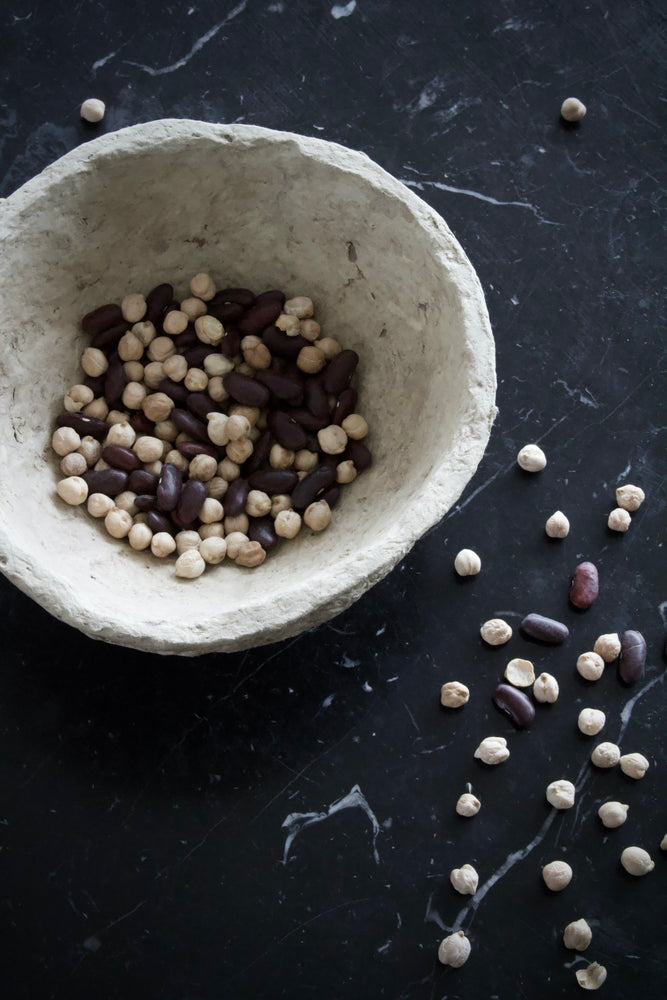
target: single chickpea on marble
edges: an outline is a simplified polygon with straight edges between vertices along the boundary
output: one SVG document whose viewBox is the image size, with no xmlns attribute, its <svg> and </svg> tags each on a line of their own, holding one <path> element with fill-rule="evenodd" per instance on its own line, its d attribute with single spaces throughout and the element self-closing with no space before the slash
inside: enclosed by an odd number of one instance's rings
<svg viewBox="0 0 667 1000">
<path fill-rule="evenodd" d="M 470 956 L 471 950 L 471 945 L 469 940 L 463 931 L 459 929 L 456 933 L 449 935 L 441 941 L 438 950 L 438 958 L 441 963 L 455 968 L 459 968 L 463 966 Z"/>
<path fill-rule="evenodd" d="M 576 970 L 575 975 L 578 983 L 583 989 L 590 990 L 596 990 L 602 986 L 607 978 L 607 969 L 598 962 L 593 962 L 584 969 Z"/>
<path fill-rule="evenodd" d="M 481 570 L 481 560 L 478 554 L 470 549 L 462 549 L 457 554 L 454 561 L 454 566 L 456 573 L 460 576 L 470 576 L 477 575 Z"/>
<path fill-rule="evenodd" d="M 468 702 L 470 694 L 468 687 L 460 682 L 453 681 L 442 684 L 440 695 L 440 702 L 443 706 L 451 708 L 460 708 Z"/>
<path fill-rule="evenodd" d="M 524 471 L 531 472 L 537 472 L 541 471 L 546 467 L 547 461 L 544 451 L 537 444 L 528 444 L 521 448 L 517 455 L 517 462 Z"/>
<path fill-rule="evenodd" d="M 655 863 L 645 849 L 637 846 L 625 847 L 620 858 L 623 868 L 630 874 L 637 877 L 643 876 L 651 872 L 655 867 Z"/>
<path fill-rule="evenodd" d="M 570 865 L 566 862 L 562 860 L 555 860 L 544 866 L 542 870 L 542 876 L 545 884 L 551 891 L 561 891 L 568 886 L 572 879 L 573 875 L 573 871 Z"/>
</svg>

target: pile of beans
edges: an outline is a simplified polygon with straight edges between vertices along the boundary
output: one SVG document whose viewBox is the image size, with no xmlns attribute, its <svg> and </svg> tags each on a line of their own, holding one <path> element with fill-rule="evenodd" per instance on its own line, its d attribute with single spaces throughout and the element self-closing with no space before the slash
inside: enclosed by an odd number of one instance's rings
<svg viewBox="0 0 667 1000">
<path fill-rule="evenodd" d="M 365 440 L 369 427 L 357 408 L 357 390 L 350 385 L 360 357 L 321 332 L 310 299 L 302 295 L 288 300 L 281 290 L 268 290 L 256 296 L 243 287 L 217 290 L 211 276 L 201 273 L 191 279 L 189 296 L 177 302 L 172 284 L 160 284 L 147 295 L 129 294 L 118 304 L 105 304 L 84 316 L 81 326 L 91 342 L 80 358 L 85 377 L 68 391 L 51 440 L 64 476 L 57 484 L 58 495 L 71 506 L 86 503 L 91 516 L 102 518 L 111 537 L 128 539 L 130 546 L 163 557 L 176 553 L 176 575 L 192 579 L 227 556 L 243 567 L 258 567 L 281 538 L 295 538 L 303 525 L 320 532 L 328 526 L 341 489 L 372 463 Z"/>
</svg>

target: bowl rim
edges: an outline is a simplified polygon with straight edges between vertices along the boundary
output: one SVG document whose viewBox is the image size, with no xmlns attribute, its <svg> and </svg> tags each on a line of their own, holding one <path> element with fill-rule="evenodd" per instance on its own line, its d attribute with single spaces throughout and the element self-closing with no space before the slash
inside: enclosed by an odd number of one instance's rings
<svg viewBox="0 0 667 1000">
<path fill-rule="evenodd" d="M 70 592 L 54 602 L 54 572 L 31 564 L 29 572 L 0 510 L 0 567 L 4 575 L 49 612 L 92 637 L 127 646 L 167 654 L 197 655 L 209 652 L 227 652 L 288 638 L 338 615 L 387 574 L 427 531 L 440 521 L 472 479 L 484 453 L 497 411 L 495 404 L 496 378 L 494 341 L 481 283 L 465 252 L 441 216 L 418 195 L 363 153 L 322 138 L 246 124 L 219 124 L 188 119 L 168 118 L 129 126 L 85 142 L 52 163 L 9 195 L 0 212 L 0 238 L 9 214 L 23 212 L 46 188 L 94 161 L 125 153 L 135 155 L 186 136 L 224 145 L 238 140 L 244 143 L 273 142 L 294 144 L 302 155 L 361 178 L 404 204 L 416 224 L 427 231 L 435 255 L 456 285 L 460 298 L 461 326 L 469 350 L 467 432 L 461 433 L 447 454 L 447 462 L 436 464 L 419 486 L 409 519 L 388 523 L 376 541 L 363 549 L 363 558 L 350 563 L 344 581 L 325 567 L 289 589 L 287 602 L 271 596 L 249 607 L 262 609 L 260 630 L 247 614 L 235 621 L 233 630 L 224 630 L 222 620 L 210 618 L 206 627 L 191 631 L 185 644 L 182 623 L 177 623 L 177 633 L 165 626 L 157 647 L 155 636 L 137 634 L 141 622 L 134 616 L 130 624 L 111 613 L 105 623 L 91 622 L 84 595 Z"/>
</svg>

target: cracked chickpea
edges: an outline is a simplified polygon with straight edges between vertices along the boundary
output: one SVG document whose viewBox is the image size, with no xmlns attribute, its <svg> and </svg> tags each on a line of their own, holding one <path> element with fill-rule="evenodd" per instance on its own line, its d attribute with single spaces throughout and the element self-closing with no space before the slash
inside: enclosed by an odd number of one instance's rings
<svg viewBox="0 0 667 1000">
<path fill-rule="evenodd" d="M 617 801 L 610 801 L 602 804 L 598 810 L 598 816 L 605 827 L 611 829 L 619 827 L 626 821 L 629 808 L 628 804 L 624 804 Z"/>
<path fill-rule="evenodd" d="M 440 695 L 440 703 L 444 706 L 450 708 L 460 708 L 468 702 L 470 694 L 468 687 L 460 682 L 453 681 L 442 684 Z"/>
<path fill-rule="evenodd" d="M 542 868 L 542 876 L 546 886 L 553 891 L 560 891 L 568 886 L 573 876 L 573 871 L 571 867 L 567 862 L 561 860 L 557 860 L 549 863 Z"/>
<path fill-rule="evenodd" d="M 607 769 L 615 766 L 620 761 L 620 750 L 618 746 L 610 742 L 604 742 L 597 745 L 591 753 L 590 758 L 592 764 L 597 767 L 603 769 Z"/>
<path fill-rule="evenodd" d="M 465 864 L 460 868 L 455 868 L 450 871 L 450 881 L 454 889 L 462 895 L 474 895 L 478 887 L 479 881 L 479 876 L 475 868 L 469 864 Z"/>
<path fill-rule="evenodd" d="M 441 963 L 455 968 L 459 968 L 463 966 L 470 956 L 471 950 L 471 945 L 469 940 L 461 929 L 459 931 L 448 936 L 441 941 L 438 950 L 438 958 Z"/>
<path fill-rule="evenodd" d="M 619 762 L 622 772 L 627 776 L 636 780 L 642 779 L 649 768 L 649 762 L 646 757 L 639 753 L 631 753 L 620 756 Z"/>
<path fill-rule="evenodd" d="M 482 741 L 474 752 L 474 757 L 481 760 L 485 763 L 491 765 L 497 765 L 507 760 L 510 755 L 506 739 L 502 737 L 491 736 L 484 739 Z"/>
<path fill-rule="evenodd" d="M 566 779 L 559 779 L 547 785 L 546 794 L 547 801 L 556 809 L 563 810 L 572 808 L 575 800 L 575 787 L 573 783 Z"/>
<path fill-rule="evenodd" d="M 575 975 L 578 983 L 583 989 L 590 990 L 596 990 L 602 986 L 606 980 L 607 976 L 607 972 L 606 968 L 597 962 L 593 962 L 584 969 L 576 970 Z"/>
<path fill-rule="evenodd" d="M 529 660 L 518 658 L 514 658 L 508 662 L 504 672 L 504 675 L 511 685 L 522 688 L 531 686 L 535 681 L 535 676 L 533 663 Z"/>
<path fill-rule="evenodd" d="M 481 802 L 475 795 L 470 792 L 466 792 L 461 795 L 457 801 L 456 806 L 456 810 L 457 814 L 466 817 L 471 817 L 477 814 L 481 807 Z"/>
</svg>

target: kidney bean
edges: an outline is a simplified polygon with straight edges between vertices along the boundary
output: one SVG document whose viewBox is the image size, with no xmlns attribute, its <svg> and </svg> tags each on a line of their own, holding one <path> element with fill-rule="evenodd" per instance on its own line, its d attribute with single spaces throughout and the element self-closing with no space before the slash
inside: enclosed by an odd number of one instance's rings
<svg viewBox="0 0 667 1000">
<path fill-rule="evenodd" d="M 89 490 L 89 494 L 96 493 L 101 493 L 114 499 L 120 493 L 126 491 L 129 477 L 128 473 L 118 469 L 107 469 L 105 470 L 89 470 L 84 473 L 82 477 L 88 485 Z"/>
<path fill-rule="evenodd" d="M 113 326 L 123 323 L 124 319 L 121 308 L 118 304 L 110 303 L 99 307 L 86 314 L 81 321 L 81 326 L 83 330 L 87 335 L 92 337 Z"/>
<path fill-rule="evenodd" d="M 582 562 L 576 567 L 571 580 L 570 601 L 576 608 L 587 609 L 592 605 L 598 596 L 599 587 L 598 572 L 596 566 L 590 562 Z"/>
<path fill-rule="evenodd" d="M 176 508 L 176 513 L 179 519 L 184 522 L 189 523 L 196 519 L 207 496 L 207 492 L 205 484 L 199 480 L 191 479 L 184 483 Z"/>
<path fill-rule="evenodd" d="M 296 451 L 304 448 L 307 441 L 307 436 L 303 428 L 286 413 L 277 410 L 271 412 L 268 417 L 268 425 L 273 435 L 280 445 L 287 449 Z"/>
<path fill-rule="evenodd" d="M 254 335 L 258 334 L 268 326 L 274 324 L 276 320 L 282 311 L 282 304 L 278 299 L 273 299 L 259 304 L 255 303 L 244 315 L 238 322 L 238 327 L 241 333 L 245 335 Z"/>
<path fill-rule="evenodd" d="M 130 324 L 126 322 L 121 323 L 102 331 L 93 337 L 91 341 L 91 346 L 101 350 L 108 355 L 110 351 L 114 350 L 124 333 L 130 328 Z"/>
<path fill-rule="evenodd" d="M 307 409 L 314 417 L 326 419 L 329 424 L 330 412 L 329 402 L 327 395 L 320 382 L 313 378 L 309 378 L 305 381 L 304 388 L 304 402 Z"/>
<path fill-rule="evenodd" d="M 171 335 L 178 350 L 193 348 L 200 343 L 193 325 L 189 325 L 181 334 Z"/>
<path fill-rule="evenodd" d="M 146 435 L 153 436 L 155 427 L 155 422 L 150 420 L 142 411 L 135 411 L 130 418 L 130 424 L 135 431 L 140 435 Z"/>
<path fill-rule="evenodd" d="M 124 369 L 123 363 L 117 353 L 114 353 L 109 360 L 109 365 L 105 377 L 105 398 L 110 407 L 120 404 L 122 395 L 127 383 L 127 378 Z"/>
<path fill-rule="evenodd" d="M 104 374 L 96 377 L 86 376 L 83 381 L 83 384 L 90 388 L 96 398 L 103 396 L 105 378 Z"/>
<path fill-rule="evenodd" d="M 269 370 L 277 374 L 284 375 L 287 368 L 287 359 L 273 354 Z"/>
<path fill-rule="evenodd" d="M 318 496 L 318 500 L 322 500 L 326 501 L 331 509 L 335 507 L 340 497 L 340 486 L 334 485 L 325 490 L 321 495 Z"/>
<path fill-rule="evenodd" d="M 277 545 L 278 541 L 278 537 L 275 531 L 273 519 L 269 516 L 266 517 L 250 518 L 249 523 L 248 536 L 250 541 L 257 541 L 265 551 L 269 551 Z"/>
<path fill-rule="evenodd" d="M 196 442 L 181 442 L 176 445 L 178 451 L 185 456 L 188 460 L 202 454 L 208 455 L 218 460 L 221 456 L 219 451 L 216 447 L 202 443 Z M 224 449 L 222 449 L 222 454 L 224 457 Z"/>
<path fill-rule="evenodd" d="M 171 511 L 170 517 L 175 529 L 178 531 L 185 530 L 191 530 L 195 529 L 196 519 L 186 520 L 179 515 L 177 510 Z"/>
<path fill-rule="evenodd" d="M 325 465 L 319 465 L 315 470 L 298 482 L 291 493 L 292 504 L 295 509 L 300 510 L 304 509 L 313 502 L 319 493 L 332 485 L 336 477 L 335 469 Z"/>
<path fill-rule="evenodd" d="M 186 410 L 178 408 L 174 408 L 171 413 L 170 418 L 179 430 L 187 434 L 196 440 L 209 445 L 210 441 L 208 436 L 207 427 L 203 422 L 199 420 L 191 413 Z"/>
<path fill-rule="evenodd" d="M 646 641 L 641 633 L 635 630 L 628 630 L 621 635 L 621 650 L 618 669 L 620 678 L 625 684 L 630 685 L 634 684 L 643 677 L 647 653 Z"/>
<path fill-rule="evenodd" d="M 293 405 L 299 405 L 303 398 L 303 389 L 299 382 L 294 379 L 281 374 L 268 370 L 258 370 L 255 375 L 255 379 L 267 387 L 274 398 L 278 400 L 287 402 Z"/>
<path fill-rule="evenodd" d="M 305 429 L 311 431 L 317 431 L 329 425 L 330 421 L 328 415 L 325 417 L 320 417 L 316 416 L 306 409 L 300 408 L 294 408 L 289 410 L 289 416 Z M 314 450 L 318 450 L 320 444 L 316 444 Z"/>
<path fill-rule="evenodd" d="M 189 392 L 183 383 L 176 382 L 166 377 L 160 381 L 155 391 L 164 393 L 170 398 L 179 406 L 184 406 L 187 402 Z"/>
<path fill-rule="evenodd" d="M 326 391 L 337 395 L 345 389 L 353 375 L 359 361 L 359 355 L 353 350 L 345 349 L 330 360 L 323 372 L 322 379 L 323 386 Z"/>
<path fill-rule="evenodd" d="M 241 336 L 238 330 L 234 327 L 229 326 L 225 328 L 225 333 L 218 346 L 221 354 L 229 359 L 233 359 L 238 355 L 240 350 Z"/>
<path fill-rule="evenodd" d="M 344 419 L 352 413 L 356 412 L 358 394 L 356 389 L 349 387 L 341 392 L 334 408 L 331 423 L 341 425 Z"/>
<path fill-rule="evenodd" d="M 189 394 L 186 404 L 189 411 L 202 422 L 202 424 L 206 427 L 207 414 L 214 412 L 220 413 L 222 408 L 205 393 L 193 392 Z"/>
<path fill-rule="evenodd" d="M 204 360 L 212 353 L 215 353 L 215 348 L 209 345 L 204 345 L 197 342 L 197 345 L 184 352 L 184 356 L 187 362 L 189 367 L 202 368 Z"/>
<path fill-rule="evenodd" d="M 295 359 L 302 348 L 309 345 L 309 341 L 300 335 L 294 337 L 290 337 L 285 333 L 273 325 L 267 325 L 262 334 L 262 340 L 272 354 L 279 357 L 290 359 Z"/>
<path fill-rule="evenodd" d="M 352 460 L 358 473 L 368 468 L 372 462 L 371 452 L 362 441 L 349 440 L 344 455 L 344 460 Z"/>
<path fill-rule="evenodd" d="M 244 512 L 250 487 L 248 481 L 244 478 L 238 478 L 230 483 L 222 499 L 222 503 L 225 516 L 236 516 Z"/>
<path fill-rule="evenodd" d="M 509 684 L 499 683 L 494 691 L 492 698 L 497 707 L 506 714 L 517 727 L 527 727 L 534 721 L 535 711 L 533 704 L 525 693 Z"/>
<path fill-rule="evenodd" d="M 155 495 L 159 480 L 157 476 L 143 469 L 139 469 L 130 473 L 128 484 L 128 489 L 138 494 Z"/>
<path fill-rule="evenodd" d="M 159 532 L 166 532 L 173 536 L 175 532 L 171 519 L 165 515 L 150 509 L 147 513 L 146 524 L 151 530 L 155 534 Z"/>
<path fill-rule="evenodd" d="M 177 467 L 170 463 L 165 463 L 162 468 L 156 491 L 156 497 L 158 509 L 164 512 L 169 512 L 174 510 L 179 500 L 182 487 L 182 476 L 181 471 Z"/>
<path fill-rule="evenodd" d="M 59 427 L 71 427 L 77 431 L 81 437 L 89 435 L 100 441 L 105 438 L 109 430 L 110 425 L 105 421 L 98 418 L 91 417 L 87 417 L 80 413 L 63 412 L 56 417 L 56 425 Z"/>
<path fill-rule="evenodd" d="M 531 613 L 524 617 L 521 623 L 520 627 L 528 636 L 549 644 L 561 644 L 569 637 L 569 631 L 566 625 L 560 622 L 536 613 Z"/>
<path fill-rule="evenodd" d="M 266 406 L 269 400 L 269 391 L 267 387 L 248 376 L 233 370 L 222 377 L 223 385 L 228 394 L 237 402 L 243 405 L 258 407 Z"/>
<path fill-rule="evenodd" d="M 224 324 L 238 321 L 244 314 L 244 307 L 240 304 L 232 302 L 226 303 L 215 303 L 212 301 L 207 304 L 207 312 Z"/>
<path fill-rule="evenodd" d="M 143 464 L 136 454 L 129 449 L 118 445 L 109 445 L 102 449 L 101 456 L 104 461 L 113 468 L 122 469 L 123 471 L 130 472 L 140 469 Z"/>
<path fill-rule="evenodd" d="M 254 444 L 254 450 L 243 466 L 244 475 L 248 476 L 258 470 L 265 462 L 268 459 L 272 442 L 270 430 L 265 430 L 260 436 Z"/>
<path fill-rule="evenodd" d="M 254 471 L 248 478 L 249 488 L 263 491 L 270 495 L 291 493 L 299 481 L 297 473 L 292 470 L 270 469 Z"/>
<path fill-rule="evenodd" d="M 146 297 L 147 309 L 144 317 L 144 321 L 151 322 L 157 325 L 165 312 L 169 304 L 172 302 L 174 290 L 172 285 L 167 283 L 163 283 L 151 290 Z"/>
<path fill-rule="evenodd" d="M 270 289 L 261 293 L 255 297 L 255 305 L 263 305 L 268 302 L 279 301 L 281 306 L 281 311 L 286 298 L 285 294 L 281 290 L 275 289 Z"/>
<path fill-rule="evenodd" d="M 210 312 L 211 305 L 217 305 L 227 303 L 240 304 L 244 309 L 251 307 L 255 302 L 255 296 L 251 290 L 243 288 L 226 288 L 217 292 L 213 299 L 207 304 Z"/>
<path fill-rule="evenodd" d="M 138 511 L 146 512 L 155 510 L 156 506 L 156 498 L 154 494 L 138 494 L 135 498 L 134 503 Z"/>
</svg>

